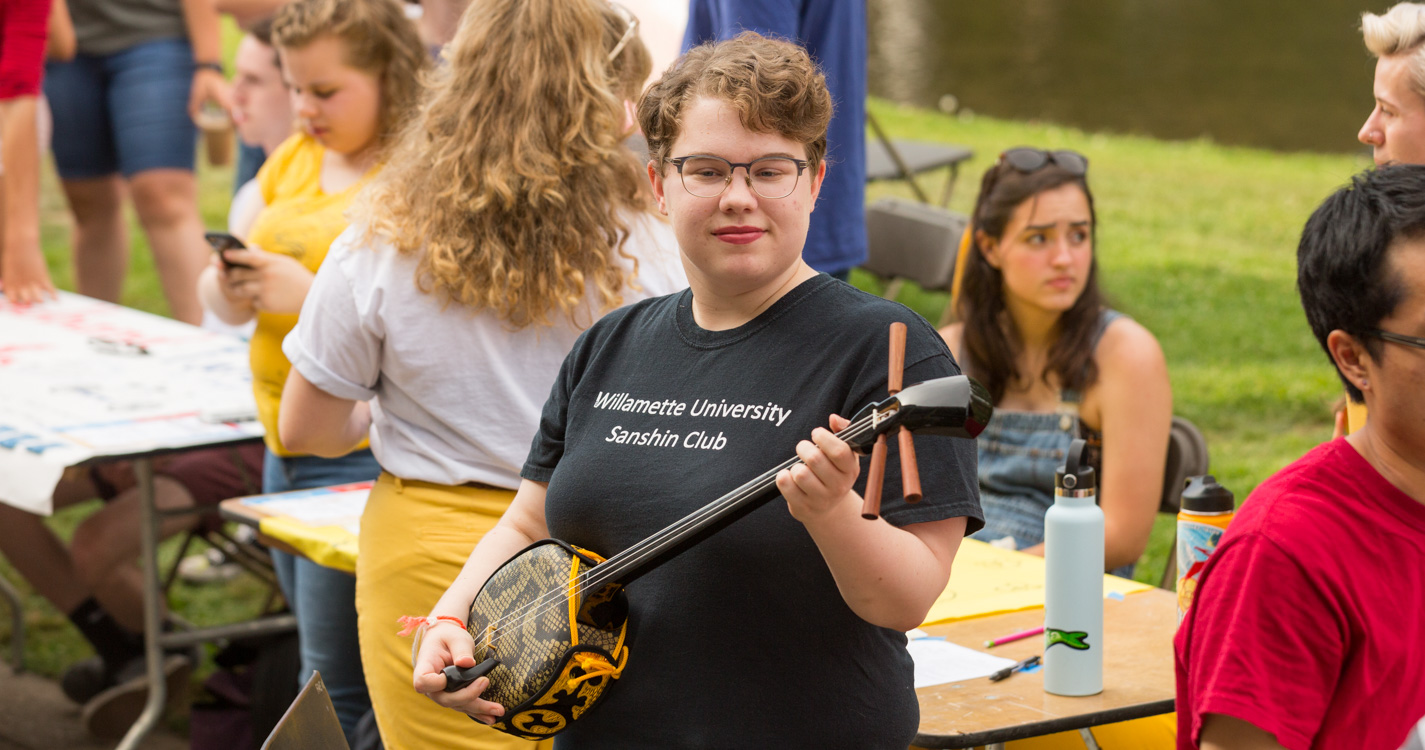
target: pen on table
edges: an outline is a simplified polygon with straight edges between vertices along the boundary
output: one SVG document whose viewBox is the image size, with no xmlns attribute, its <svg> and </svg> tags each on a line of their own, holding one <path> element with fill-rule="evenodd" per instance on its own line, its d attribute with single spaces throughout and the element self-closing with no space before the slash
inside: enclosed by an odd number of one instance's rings
<svg viewBox="0 0 1425 750">
<path fill-rule="evenodd" d="M 992 640 L 985 641 L 985 648 L 989 648 L 1007 643 L 1042 634 L 1044 631 L 1044 626 L 1035 628 L 1003 636 Z"/>
<path fill-rule="evenodd" d="M 1001 669 L 990 675 L 989 679 L 996 682 L 1005 679 L 1015 672 L 1030 668 L 1039 664 L 1041 659 L 1041 655 L 1036 655 L 1025 659 L 1011 666 Z"/>
</svg>

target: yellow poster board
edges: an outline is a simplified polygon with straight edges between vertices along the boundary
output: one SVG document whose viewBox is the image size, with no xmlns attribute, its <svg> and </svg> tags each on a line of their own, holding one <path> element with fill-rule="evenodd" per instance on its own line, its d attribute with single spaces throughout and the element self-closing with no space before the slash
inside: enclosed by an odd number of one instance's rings
<svg viewBox="0 0 1425 750">
<path fill-rule="evenodd" d="M 1043 558 L 1015 551 L 996 548 L 979 541 L 966 539 L 962 542 L 954 561 L 949 583 L 929 611 L 924 624 L 942 623 L 1044 606 L 1045 562 Z M 1152 589 L 1150 585 L 1110 575 L 1104 575 L 1104 593 L 1124 595 Z"/>
</svg>

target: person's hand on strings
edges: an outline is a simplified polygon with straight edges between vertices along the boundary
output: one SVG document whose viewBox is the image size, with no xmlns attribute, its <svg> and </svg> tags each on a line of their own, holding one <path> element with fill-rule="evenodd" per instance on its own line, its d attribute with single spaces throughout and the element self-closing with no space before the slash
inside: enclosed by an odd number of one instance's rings
<svg viewBox="0 0 1425 750">
<path fill-rule="evenodd" d="M 448 680 L 442 670 L 451 665 L 469 669 L 477 664 L 473 656 L 473 640 L 467 631 L 449 620 L 436 620 L 435 624 L 428 626 L 419 644 L 413 667 L 413 686 L 416 691 L 425 695 L 439 705 L 461 711 L 484 724 L 492 724 L 504 715 L 504 708 L 499 704 L 479 698 L 489 684 L 488 677 L 482 676 L 469 685 L 454 692 L 444 692 Z"/>
<path fill-rule="evenodd" d="M 849 426 L 849 420 L 832 414 L 829 420 L 830 430 L 818 427 L 813 430 L 810 439 L 799 442 L 795 450 L 802 463 L 777 473 L 776 485 L 787 502 L 791 515 L 805 524 L 813 518 L 833 511 L 846 502 L 859 503 L 859 499 L 852 490 L 860 469 L 858 458 L 849 445 L 833 433 Z"/>
</svg>

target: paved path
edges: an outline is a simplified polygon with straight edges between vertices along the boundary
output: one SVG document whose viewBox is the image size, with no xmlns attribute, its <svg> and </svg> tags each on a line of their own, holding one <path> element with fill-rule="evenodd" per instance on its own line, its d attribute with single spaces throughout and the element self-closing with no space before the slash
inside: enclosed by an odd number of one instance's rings
<svg viewBox="0 0 1425 750">
<path fill-rule="evenodd" d="M 83 731 L 79 721 L 80 709 L 64 696 L 56 682 L 30 673 L 15 675 L 8 663 L 0 664 L 0 750 L 108 750 L 118 743 L 95 740 Z M 148 735 L 143 746 L 146 750 L 186 750 L 189 746 L 188 739 L 161 726 Z"/>
</svg>

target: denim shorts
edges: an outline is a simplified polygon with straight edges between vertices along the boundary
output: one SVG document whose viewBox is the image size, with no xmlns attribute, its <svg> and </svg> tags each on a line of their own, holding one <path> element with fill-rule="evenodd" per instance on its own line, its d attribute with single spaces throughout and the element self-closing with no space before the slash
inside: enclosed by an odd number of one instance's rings
<svg viewBox="0 0 1425 750">
<path fill-rule="evenodd" d="M 185 39 L 163 39 L 142 43 L 111 55 L 77 55 L 72 61 L 48 63 L 43 87 L 54 117 L 53 150 L 59 175 L 65 179 L 87 179 L 120 173 L 127 178 L 148 170 L 167 168 L 193 171 L 198 131 L 187 112 L 194 68 L 191 47 Z"/>
</svg>

